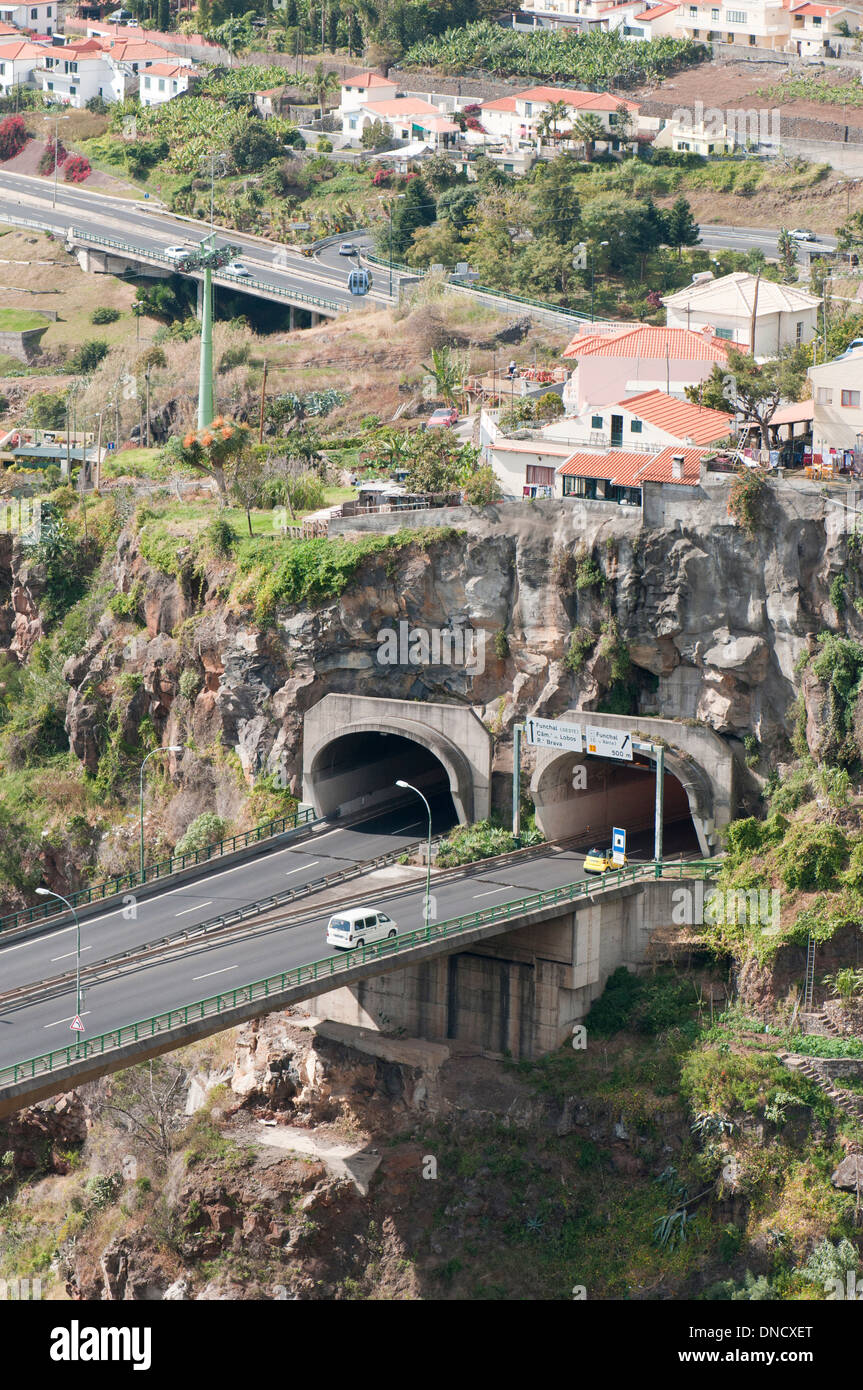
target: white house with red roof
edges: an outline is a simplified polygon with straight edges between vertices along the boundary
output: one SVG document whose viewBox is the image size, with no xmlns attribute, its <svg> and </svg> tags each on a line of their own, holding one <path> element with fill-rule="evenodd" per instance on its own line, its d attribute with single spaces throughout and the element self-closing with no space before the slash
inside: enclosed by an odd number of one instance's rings
<svg viewBox="0 0 863 1390">
<path fill-rule="evenodd" d="M 789 46 L 800 56 L 820 56 L 832 48 L 835 42 L 845 36 L 840 30 L 848 29 L 852 34 L 863 28 L 863 14 L 857 9 L 819 4 L 807 0 L 803 4 L 793 5 L 790 10 L 791 29 Z"/>
<path fill-rule="evenodd" d="M 192 62 L 177 57 L 146 39 L 115 39 L 110 36 L 92 36 L 63 44 L 46 45 L 42 50 L 44 58 L 35 71 L 35 77 L 47 100 L 81 109 L 91 98 L 100 97 L 109 104 L 139 94 L 140 75 L 156 65 L 192 69 Z"/>
<path fill-rule="evenodd" d="M 545 115 L 554 107 L 563 104 L 565 111 L 558 124 L 558 130 L 563 134 L 582 115 L 593 115 L 600 120 L 611 141 L 615 138 L 615 127 L 619 122 L 618 110 L 623 105 L 637 125 L 639 107 L 637 103 L 607 94 L 541 85 L 524 90 L 509 97 L 481 103 L 480 120 L 486 130 L 497 135 L 512 148 L 517 148 L 520 143 L 538 144 Z"/>
<path fill-rule="evenodd" d="M 371 70 L 367 70 L 346 79 L 341 85 L 341 98 L 338 111 L 341 116 L 350 111 L 355 111 L 370 101 L 394 99 L 398 94 L 398 87 L 397 83 Z"/>
<path fill-rule="evenodd" d="M 58 0 L 50 0 L 50 4 L 38 0 L 34 4 L 16 4 L 0 3 L 0 21 L 5 25 L 10 25 L 19 31 L 28 31 L 35 34 L 51 36 L 56 30 L 58 18 Z"/>
<path fill-rule="evenodd" d="M 701 331 L 638 324 L 607 332 L 593 332 L 586 323 L 583 331 L 572 340 L 562 356 L 574 363 L 574 369 L 562 393 L 567 413 L 579 415 L 587 408 L 612 405 L 628 397 L 656 389 L 683 399 L 686 386 L 696 385 L 711 375 L 715 363 L 723 367 L 727 364 L 728 343 L 717 337 L 710 326 Z"/>
<path fill-rule="evenodd" d="M 198 69 L 177 63 L 165 62 L 156 62 L 147 67 L 141 75 L 139 93 L 141 104 L 145 106 L 159 105 L 194 89 L 201 79 L 202 73 Z"/>
<path fill-rule="evenodd" d="M 643 506 L 645 489 L 652 485 L 676 489 L 697 487 L 701 480 L 704 461 L 708 451 L 702 448 L 684 448 L 672 446 L 647 459 L 643 454 L 621 450 L 601 454 L 581 452 L 574 453 L 557 469 L 561 496 L 616 503 L 627 506 Z"/>
<path fill-rule="evenodd" d="M 460 126 L 438 107 L 418 96 L 402 96 L 380 100 L 370 100 L 342 114 L 342 133 L 348 141 L 358 143 L 362 137 L 363 130 L 372 126 L 377 122 L 388 128 L 393 139 L 410 141 L 420 139 L 432 146 L 442 148 L 454 143 L 462 132 Z"/>
<path fill-rule="evenodd" d="M 553 422 L 542 431 L 545 438 L 591 449 L 623 448 L 636 452 L 659 452 L 668 446 L 709 446 L 727 439 L 734 431 L 734 415 L 680 399 L 657 388 L 605 405 L 588 405 L 576 416 L 568 416 Z"/>
<path fill-rule="evenodd" d="M 35 87 L 34 72 L 44 56 L 45 50 L 44 46 L 35 44 L 18 35 L 15 39 L 0 37 L 0 95 L 8 96 L 18 87 Z"/>
</svg>

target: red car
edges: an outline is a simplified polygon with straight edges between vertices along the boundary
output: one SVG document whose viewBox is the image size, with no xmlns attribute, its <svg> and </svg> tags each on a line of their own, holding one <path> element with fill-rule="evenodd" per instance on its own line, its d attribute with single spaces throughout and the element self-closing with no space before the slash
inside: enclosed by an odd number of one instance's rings
<svg viewBox="0 0 863 1390">
<path fill-rule="evenodd" d="M 434 411 L 427 422 L 427 428 L 436 428 L 453 426 L 458 423 L 459 415 L 457 408 L 455 406 L 447 408 L 441 408 Z"/>
</svg>

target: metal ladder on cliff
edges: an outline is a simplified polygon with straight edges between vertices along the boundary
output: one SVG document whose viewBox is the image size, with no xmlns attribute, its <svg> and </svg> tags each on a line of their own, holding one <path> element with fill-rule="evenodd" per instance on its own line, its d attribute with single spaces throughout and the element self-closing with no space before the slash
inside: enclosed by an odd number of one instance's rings
<svg viewBox="0 0 863 1390">
<path fill-rule="evenodd" d="M 814 983 L 816 946 L 811 932 L 808 938 L 805 982 L 804 993 L 804 1012 L 812 1012 L 814 997 Z"/>
</svg>

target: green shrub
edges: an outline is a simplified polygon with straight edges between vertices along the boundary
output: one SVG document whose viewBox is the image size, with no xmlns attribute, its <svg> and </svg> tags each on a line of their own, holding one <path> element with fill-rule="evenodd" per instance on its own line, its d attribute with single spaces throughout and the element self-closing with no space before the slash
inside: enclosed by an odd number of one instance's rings
<svg viewBox="0 0 863 1390">
<path fill-rule="evenodd" d="M 459 827 L 453 830 L 441 841 L 435 861 L 438 867 L 449 868 L 501 854 L 509 853 L 516 848 L 514 837 L 509 831 L 485 821 L 469 826 Z M 521 835 L 521 844 L 528 845 L 540 842 L 543 838 L 539 831 L 527 829 Z M 518 896 L 514 889 L 513 896 Z"/>
<path fill-rule="evenodd" d="M 214 813 L 206 811 L 193 820 L 182 837 L 176 844 L 174 854 L 179 855 L 189 854 L 203 849 L 222 840 L 225 834 L 226 822 Z"/>
<path fill-rule="evenodd" d="M 208 524 L 204 530 L 203 534 L 206 543 L 215 555 L 224 558 L 230 557 L 238 540 L 238 534 L 226 517 L 216 516 Z"/>
<path fill-rule="evenodd" d="M 98 306 L 91 315 L 91 322 L 95 325 L 103 325 L 113 323 L 119 320 L 121 316 L 120 310 L 109 306 Z"/>
<path fill-rule="evenodd" d="M 192 668 L 187 668 L 181 674 L 179 680 L 179 691 L 181 696 L 188 701 L 192 701 L 196 696 L 201 684 L 201 678 L 198 672 Z"/>
<path fill-rule="evenodd" d="M 587 627 L 578 627 L 571 632 L 568 645 L 563 660 L 563 664 L 571 673 L 576 674 L 580 671 L 597 640 L 596 636 Z"/>
<path fill-rule="evenodd" d="M 109 350 L 108 343 L 103 340 L 86 340 L 76 349 L 67 360 L 67 368 L 72 374 L 83 375 L 93 372 L 107 355 Z"/>
<path fill-rule="evenodd" d="M 780 873 L 786 888 L 808 891 L 833 887 L 848 853 L 848 841 L 840 828 L 831 824 L 799 824 L 791 828 L 783 843 Z"/>
</svg>

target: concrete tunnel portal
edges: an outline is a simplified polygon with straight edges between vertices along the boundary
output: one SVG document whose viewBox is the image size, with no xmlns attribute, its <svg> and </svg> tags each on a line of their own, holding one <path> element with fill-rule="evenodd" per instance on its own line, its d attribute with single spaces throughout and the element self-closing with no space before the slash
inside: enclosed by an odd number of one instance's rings
<svg viewBox="0 0 863 1390">
<path fill-rule="evenodd" d="M 324 816 L 392 806 L 400 798 L 394 784 L 399 779 L 411 782 L 435 799 L 441 816 L 465 825 L 490 818 L 495 737 L 470 706 L 328 693 L 305 714 L 303 736 L 303 798 Z M 523 744 L 522 788 L 535 803 L 538 824 L 547 839 L 583 837 L 609 844 L 611 825 L 622 825 L 637 844 L 639 858 L 652 855 L 656 765 L 650 753 L 638 752 L 630 763 Z M 646 743 L 660 741 L 665 749 L 664 808 L 665 852 L 673 855 L 694 851 L 710 857 L 717 843 L 717 828 L 730 821 L 736 800 L 732 752 L 714 731 L 654 716 L 631 717 L 572 711 L 569 719 L 611 729 L 626 729 Z M 496 802 L 507 816 L 510 785 L 499 787 Z M 508 768 L 498 774 L 509 784 Z M 406 791 L 403 801 L 416 800 Z"/>
<path fill-rule="evenodd" d="M 598 848 L 610 846 L 612 826 L 626 828 L 628 844 L 639 847 L 638 858 L 651 857 L 655 819 L 656 770 L 654 761 L 643 754 L 636 754 L 632 762 L 619 762 L 607 759 L 565 753 L 549 763 L 533 777 L 531 787 L 537 810 L 537 819 L 548 839 L 576 836 L 593 839 Z M 698 852 L 700 847 L 687 789 L 666 763 L 664 782 L 663 819 L 664 853 Z"/>
<path fill-rule="evenodd" d="M 326 816 L 379 805 L 402 804 L 425 817 L 422 806 L 410 791 L 397 790 L 395 783 L 401 778 L 422 791 L 432 809 L 434 833 L 458 824 L 459 817 L 451 790 L 448 770 L 428 747 L 402 734 L 366 730 L 342 734 L 324 746 L 316 756 L 310 775 L 315 789 L 315 803 L 320 813 Z"/>
<path fill-rule="evenodd" d="M 435 829 L 487 819 L 490 812 L 493 737 L 470 707 L 330 693 L 305 714 L 303 734 L 303 796 L 321 815 L 347 814 L 391 805 L 399 801 L 418 803 L 410 792 L 399 793 L 394 784 L 400 779 L 413 783 L 434 803 Z"/>
</svg>

